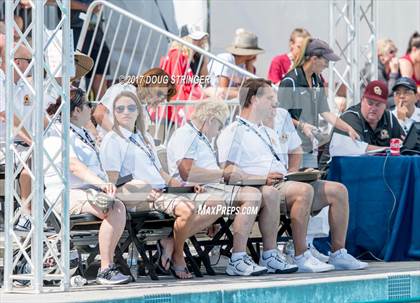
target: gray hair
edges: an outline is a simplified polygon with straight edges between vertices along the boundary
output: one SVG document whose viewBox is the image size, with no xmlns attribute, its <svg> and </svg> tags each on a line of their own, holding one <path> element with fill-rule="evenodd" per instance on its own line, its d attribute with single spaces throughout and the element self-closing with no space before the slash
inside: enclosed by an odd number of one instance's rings
<svg viewBox="0 0 420 303">
<path fill-rule="evenodd" d="M 224 123 L 228 117 L 229 113 L 228 106 L 224 102 L 219 100 L 210 99 L 208 100 L 198 102 L 192 115 L 192 119 L 198 120 L 198 121 L 203 123 L 207 120 L 211 118 L 215 118 L 219 120 Z"/>
</svg>

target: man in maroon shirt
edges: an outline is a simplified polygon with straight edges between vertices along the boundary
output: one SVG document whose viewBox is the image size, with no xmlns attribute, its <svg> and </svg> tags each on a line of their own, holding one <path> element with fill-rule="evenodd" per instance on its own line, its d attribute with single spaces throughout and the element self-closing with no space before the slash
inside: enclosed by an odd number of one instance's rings
<svg viewBox="0 0 420 303">
<path fill-rule="evenodd" d="M 271 62 L 268 74 L 268 79 L 272 81 L 277 86 L 291 68 L 295 59 L 299 56 L 301 49 L 302 44 L 305 38 L 310 37 L 309 33 L 306 29 L 302 28 L 297 28 L 292 31 L 289 41 L 289 46 L 290 52 L 286 54 L 281 54 L 273 58 L 272 62 Z"/>
</svg>

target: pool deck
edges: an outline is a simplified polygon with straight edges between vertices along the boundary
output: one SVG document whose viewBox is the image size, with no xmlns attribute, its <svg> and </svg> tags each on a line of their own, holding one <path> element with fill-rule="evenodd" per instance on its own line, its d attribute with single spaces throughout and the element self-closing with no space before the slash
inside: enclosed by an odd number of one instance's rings
<svg viewBox="0 0 420 303">
<path fill-rule="evenodd" d="M 184 302 L 172 299 L 181 294 L 214 293 L 215 302 L 232 302 L 225 299 L 220 301 L 216 298 L 225 292 L 238 291 L 248 292 L 252 289 L 277 288 L 287 287 L 288 291 L 295 287 L 297 293 L 302 286 L 324 285 L 323 289 L 332 283 L 349 283 L 356 282 L 360 284 L 367 284 L 371 281 L 382 281 L 387 280 L 391 277 L 408 277 L 412 279 L 409 285 L 410 298 L 420 297 L 420 262 L 392 262 L 388 263 L 372 262 L 368 270 L 354 271 L 339 271 L 314 274 L 300 273 L 284 275 L 266 275 L 258 277 L 231 277 L 221 274 L 214 276 L 206 276 L 185 281 L 176 280 L 168 276 L 162 276 L 159 281 L 152 281 L 146 277 L 140 277 L 136 283 L 110 287 L 96 285 L 93 281 L 89 281 L 89 285 L 78 288 L 73 288 L 68 292 L 60 292 L 52 288 L 41 294 L 32 294 L 22 289 L 9 294 L 0 289 L 0 302 L 4 303 L 39 302 L 111 302 Z M 249 298 L 245 300 L 236 298 L 235 302 L 251 302 Z M 189 302 L 210 302 L 202 299 Z M 383 294 L 382 299 L 389 299 L 388 294 Z M 389 293 L 389 280 L 386 288 Z M 259 301 L 254 297 L 255 302 L 265 302 Z M 352 291 L 347 286 L 347 291 Z"/>
</svg>

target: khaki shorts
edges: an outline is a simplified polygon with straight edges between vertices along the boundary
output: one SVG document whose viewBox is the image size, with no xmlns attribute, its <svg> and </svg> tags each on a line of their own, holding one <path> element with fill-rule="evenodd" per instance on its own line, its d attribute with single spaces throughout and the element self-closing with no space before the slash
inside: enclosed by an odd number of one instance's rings
<svg viewBox="0 0 420 303">
<path fill-rule="evenodd" d="M 69 194 L 70 205 L 69 206 L 69 211 L 70 215 L 77 215 L 82 213 L 83 206 L 87 203 L 88 203 L 87 194 L 85 190 L 79 189 L 70 189 Z M 54 210 L 61 215 L 62 211 L 62 203 L 60 198 L 54 206 Z M 49 197 L 54 201 L 49 201 L 51 202 L 55 201 L 55 197 Z"/>
<path fill-rule="evenodd" d="M 174 210 L 177 204 L 180 202 L 189 200 L 194 202 L 196 212 L 203 207 L 208 200 L 224 202 L 226 206 L 234 206 L 237 202 L 236 198 L 239 191 L 241 187 L 214 183 L 203 185 L 207 192 L 201 193 L 175 194 L 162 194 L 153 204 L 153 209 L 161 211 L 171 216 L 175 216 L 174 214 Z"/>
<path fill-rule="evenodd" d="M 314 191 L 314 195 L 312 203 L 311 212 L 311 216 L 315 216 L 320 212 L 322 208 L 320 206 L 321 202 L 320 198 L 321 194 L 325 181 L 318 180 L 308 183 L 313 187 Z M 292 184 L 297 182 L 295 181 L 286 181 L 273 185 L 280 193 L 280 212 L 288 217 L 289 217 L 289 210 L 287 206 L 286 195 L 288 189 L 288 185 Z"/>
</svg>

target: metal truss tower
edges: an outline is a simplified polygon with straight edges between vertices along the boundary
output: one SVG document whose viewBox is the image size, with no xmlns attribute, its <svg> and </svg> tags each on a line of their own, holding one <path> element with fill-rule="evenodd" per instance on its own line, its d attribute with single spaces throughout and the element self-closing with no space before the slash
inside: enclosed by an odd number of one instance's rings
<svg viewBox="0 0 420 303">
<path fill-rule="evenodd" d="M 376 53 L 377 10 L 377 5 L 376 0 L 330 0 L 330 25 L 330 45 L 335 49 L 342 60 L 336 63 L 330 61 L 329 76 L 329 101 L 330 107 L 334 102 L 334 98 L 341 85 L 344 85 L 347 92 L 348 106 L 356 104 L 360 102 L 361 73 L 363 67 L 368 61 L 373 79 L 377 79 L 378 67 L 378 61 Z"/>
<path fill-rule="evenodd" d="M 5 253 L 4 290 L 10 292 L 24 289 L 37 293 L 44 291 L 44 281 L 56 281 L 60 286 L 57 290 L 69 290 L 69 264 L 68 165 L 68 141 L 70 76 L 69 72 L 72 68 L 70 34 L 70 0 L 56 0 L 56 4 L 61 12 L 61 18 L 52 32 L 46 29 L 44 11 L 47 1 L 43 0 L 31 0 L 32 21 L 22 33 L 15 22 L 14 15 L 20 0 L 7 0 L 6 5 L 6 128 L 5 244 Z M 57 201 L 49 201 L 44 195 L 44 174 L 47 169 L 52 167 L 58 172 L 63 189 Z M 44 140 L 52 129 L 60 133 L 63 148 L 51 158 L 45 151 Z M 25 203 L 30 203 L 31 207 L 30 215 L 31 227 L 29 232 L 16 231 L 14 225 L 21 213 L 21 206 Z M 46 60 L 47 49 L 57 37 L 61 40 L 62 48 L 58 54 L 59 64 L 53 68 Z M 45 111 L 44 100 L 47 95 L 61 97 L 62 104 L 55 115 L 50 118 Z M 27 199 L 23 199 L 17 181 L 23 169 L 30 175 L 31 190 Z M 25 128 L 31 140 L 26 152 L 20 151 L 15 142 L 20 139 L 19 134 Z M 19 54 L 23 47 L 31 54 L 32 59 L 24 70 L 19 63 Z M 55 219 L 54 231 L 46 231 L 45 224 Z M 14 287 L 17 281 L 29 287 L 23 288 Z M 60 205 L 62 215 L 55 211 L 54 205 Z M 23 107 L 18 102 L 24 102 L 25 114 L 18 110 Z M 53 265 L 54 270 L 46 270 L 46 264 Z M 61 160 L 59 165 L 53 165 L 58 156 Z M 20 122 L 14 123 L 14 117 L 19 118 Z M 57 120 L 61 120 L 62 128 L 58 125 Z"/>
</svg>

